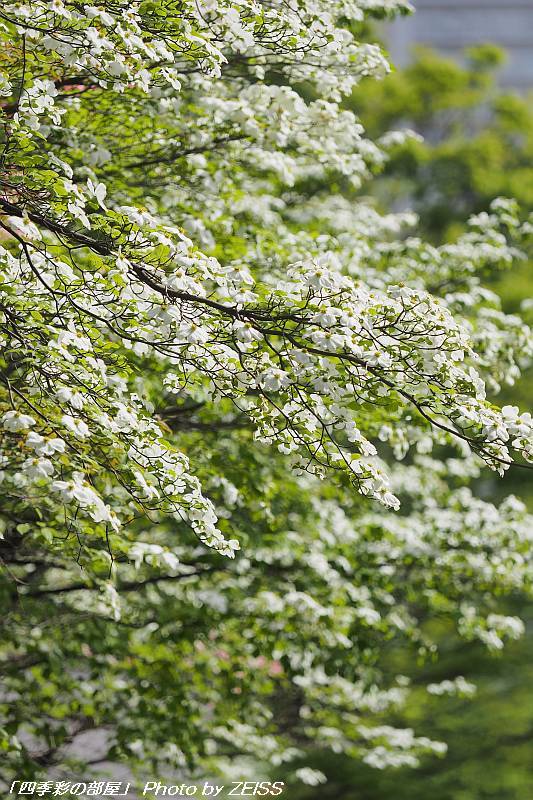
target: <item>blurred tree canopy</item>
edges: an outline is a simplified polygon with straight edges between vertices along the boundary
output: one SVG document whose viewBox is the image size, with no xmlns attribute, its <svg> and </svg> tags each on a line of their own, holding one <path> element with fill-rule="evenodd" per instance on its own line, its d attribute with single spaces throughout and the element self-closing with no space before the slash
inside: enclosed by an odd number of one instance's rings
<svg viewBox="0 0 533 800">
<path fill-rule="evenodd" d="M 456 223 L 463 224 L 470 214 L 485 210 L 496 196 L 513 196 L 526 209 L 533 207 L 533 109 L 528 98 L 512 93 L 502 93 L 497 86 L 497 66 L 506 57 L 498 47 L 485 45 L 472 48 L 466 52 L 466 65 L 462 66 L 421 46 L 416 48 L 414 62 L 379 82 L 368 82 L 354 91 L 350 104 L 357 112 L 371 134 L 377 138 L 389 130 L 406 126 L 421 134 L 423 140 L 409 139 L 394 149 L 383 171 L 380 194 L 387 208 L 408 204 L 416 210 L 426 231 L 439 241 L 456 233 Z"/>
</svg>

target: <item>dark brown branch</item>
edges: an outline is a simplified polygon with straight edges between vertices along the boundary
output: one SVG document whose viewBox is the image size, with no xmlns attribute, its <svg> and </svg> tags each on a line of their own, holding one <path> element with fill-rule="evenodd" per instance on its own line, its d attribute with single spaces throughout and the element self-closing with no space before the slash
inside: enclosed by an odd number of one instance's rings
<svg viewBox="0 0 533 800">
<path fill-rule="evenodd" d="M 184 574 L 174 575 L 158 575 L 139 581 L 128 581 L 118 584 L 116 588 L 119 593 L 134 591 L 141 589 L 145 586 L 162 582 L 168 581 L 172 582 L 211 573 L 216 571 L 220 571 L 224 567 L 216 566 L 210 566 Z M 87 590 L 91 591 L 100 590 L 99 585 L 91 585 L 84 582 L 79 582 L 64 586 L 56 587 L 47 587 L 27 592 L 21 593 L 26 598 L 32 598 L 62 594 L 78 591 Z"/>
</svg>

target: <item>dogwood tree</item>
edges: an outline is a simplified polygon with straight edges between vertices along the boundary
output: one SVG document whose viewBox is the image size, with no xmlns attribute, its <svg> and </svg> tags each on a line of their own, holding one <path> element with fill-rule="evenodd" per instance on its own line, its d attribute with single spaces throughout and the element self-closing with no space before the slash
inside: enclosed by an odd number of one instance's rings
<svg viewBox="0 0 533 800">
<path fill-rule="evenodd" d="M 492 403 L 502 384 L 514 382 L 531 351 L 531 333 L 518 317 L 503 314 L 482 277 L 512 264 L 531 229 L 511 200 L 496 201 L 457 242 L 434 248 L 417 238 L 413 214 L 379 215 L 364 198 L 354 202 L 342 188 L 359 188 L 383 162 L 398 133 L 373 143 L 342 100 L 364 76 L 385 76 L 389 66 L 378 47 L 357 42 L 357 27 L 366 17 L 410 10 L 404 0 L 274 0 L 268 3 L 245 0 L 105 0 L 98 6 L 59 0 L 6 1 L 0 10 L 2 163 L 0 180 L 2 539 L 6 636 L 1 655 L 6 691 L 2 698 L 5 761 L 19 777 L 68 761 L 68 744 L 80 731 L 106 729 L 110 755 L 134 765 L 161 761 L 183 771 L 218 770 L 227 758 L 245 754 L 276 763 L 289 761 L 313 744 L 351 753 L 376 766 L 414 764 L 423 752 L 442 752 L 445 745 L 387 724 L 387 710 L 409 697 L 405 677 L 387 685 L 379 667 L 390 640 L 404 640 L 422 657 L 436 650 L 423 625 L 429 614 L 451 615 L 460 633 L 496 648 L 521 633 L 521 621 L 498 614 L 497 596 L 531 586 L 531 521 L 521 503 L 511 496 L 499 507 L 478 498 L 468 485 L 486 466 L 498 473 L 533 462 L 532 417 L 516 408 Z"/>
</svg>

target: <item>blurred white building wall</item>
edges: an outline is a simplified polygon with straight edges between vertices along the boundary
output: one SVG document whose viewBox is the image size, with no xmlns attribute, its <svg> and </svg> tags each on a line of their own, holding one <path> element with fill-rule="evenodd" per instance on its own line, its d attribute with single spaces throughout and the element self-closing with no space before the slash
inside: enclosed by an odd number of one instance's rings
<svg viewBox="0 0 533 800">
<path fill-rule="evenodd" d="M 407 64 L 414 44 L 428 45 L 447 55 L 461 60 L 461 51 L 470 45 L 484 43 L 494 43 L 503 47 L 508 53 L 507 61 L 500 74 L 500 84 L 523 91 L 533 88 L 533 0 L 410 0 L 417 10 L 412 16 L 397 19 L 387 27 L 386 37 L 392 62 L 400 66 Z"/>
</svg>

